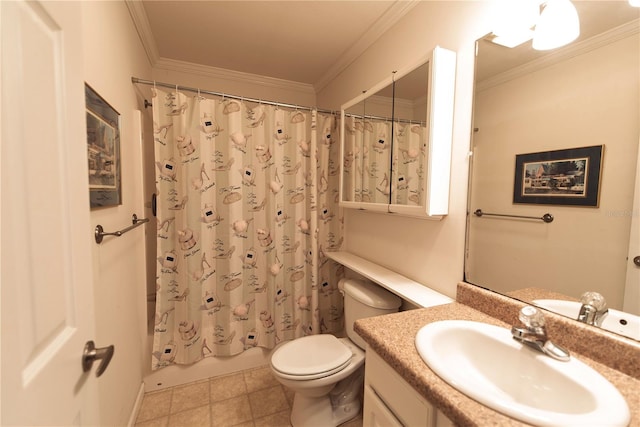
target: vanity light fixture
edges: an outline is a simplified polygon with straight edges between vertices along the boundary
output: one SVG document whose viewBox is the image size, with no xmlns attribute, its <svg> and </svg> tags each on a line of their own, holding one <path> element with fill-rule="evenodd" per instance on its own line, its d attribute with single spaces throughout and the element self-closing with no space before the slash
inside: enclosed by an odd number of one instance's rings
<svg viewBox="0 0 640 427">
<path fill-rule="evenodd" d="M 534 33 L 533 29 L 538 19 L 540 12 L 540 0 L 502 0 L 499 5 L 497 20 L 494 24 L 493 33 L 495 36 L 491 42 L 510 48 L 515 47 L 530 40 L 534 37 Z"/>
<path fill-rule="evenodd" d="M 532 47 L 536 50 L 548 50 L 557 48 L 565 45 L 575 40 L 580 35 L 580 26 L 578 14 L 574 6 L 570 0 L 548 0 L 544 5 L 537 24 L 535 30 Z"/>
<path fill-rule="evenodd" d="M 640 7 L 640 0 L 629 0 L 629 4 L 633 7 Z"/>
<path fill-rule="evenodd" d="M 538 50 L 551 50 L 565 45 L 576 39 L 580 33 L 579 17 L 575 8 L 570 0 L 506 0 L 501 3 L 499 19 L 494 25 L 492 42 L 509 48 L 513 48 L 533 39 L 533 49 Z M 632 2 L 640 2 L 640 0 L 628 0 Z"/>
</svg>

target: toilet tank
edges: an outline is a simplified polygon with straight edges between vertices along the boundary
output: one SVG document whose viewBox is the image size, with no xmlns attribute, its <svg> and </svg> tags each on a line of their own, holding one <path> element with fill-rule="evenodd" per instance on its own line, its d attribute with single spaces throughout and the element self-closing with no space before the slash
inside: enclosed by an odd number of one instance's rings
<svg viewBox="0 0 640 427">
<path fill-rule="evenodd" d="M 344 291 L 344 305 L 345 325 L 347 336 L 358 346 L 363 349 L 367 346 L 364 340 L 353 330 L 354 322 L 359 319 L 387 314 L 397 312 L 402 302 L 400 298 L 378 285 L 369 281 L 353 279 L 342 279 L 339 284 L 339 288 Z"/>
</svg>

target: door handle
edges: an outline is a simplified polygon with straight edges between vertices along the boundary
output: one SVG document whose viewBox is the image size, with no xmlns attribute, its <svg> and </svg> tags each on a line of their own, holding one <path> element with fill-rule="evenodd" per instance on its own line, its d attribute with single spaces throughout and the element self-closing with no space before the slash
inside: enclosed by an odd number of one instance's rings
<svg viewBox="0 0 640 427">
<path fill-rule="evenodd" d="M 109 347 L 96 348 L 94 342 L 90 340 L 85 345 L 82 358 L 83 373 L 89 371 L 96 360 L 102 360 L 96 372 L 96 377 L 100 377 L 104 372 L 108 366 L 114 354 L 114 345 L 107 346 Z"/>
<path fill-rule="evenodd" d="M 633 259 L 634 264 L 638 267 L 640 267 L 640 254 L 639 256 L 635 256 Z"/>
</svg>

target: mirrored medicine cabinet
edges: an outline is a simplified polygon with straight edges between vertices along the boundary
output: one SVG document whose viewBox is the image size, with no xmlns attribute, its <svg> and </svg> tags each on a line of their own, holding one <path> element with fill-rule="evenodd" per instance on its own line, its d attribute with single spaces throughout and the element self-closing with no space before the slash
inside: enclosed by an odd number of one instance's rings
<svg viewBox="0 0 640 427">
<path fill-rule="evenodd" d="M 448 211 L 456 56 L 455 52 L 437 47 L 432 52 L 404 69 L 395 72 L 389 77 L 342 106 L 341 111 L 341 136 L 340 203 L 341 207 L 435 219 L 441 219 Z"/>
</svg>

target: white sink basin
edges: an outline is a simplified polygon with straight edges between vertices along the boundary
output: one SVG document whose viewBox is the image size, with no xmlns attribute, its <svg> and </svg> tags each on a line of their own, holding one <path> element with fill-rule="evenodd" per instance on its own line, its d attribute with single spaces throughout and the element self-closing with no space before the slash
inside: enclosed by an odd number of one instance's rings
<svg viewBox="0 0 640 427">
<path fill-rule="evenodd" d="M 609 309 L 608 314 L 604 317 L 601 328 L 616 333 L 632 338 L 636 340 L 640 340 L 640 316 L 638 316 L 613 309 Z M 532 301 L 534 305 L 577 320 L 582 303 L 578 302 L 552 299 L 539 299 Z"/>
<path fill-rule="evenodd" d="M 420 329 L 416 336 L 416 347 L 424 362 L 442 379 L 463 393 L 490 408 L 524 422 L 540 426 L 627 426 L 630 420 L 629 408 L 624 398 L 612 384 L 597 372 L 572 356 L 569 362 L 557 361 L 513 339 L 509 330 L 494 325 L 462 320 L 445 320 L 426 325 Z"/>
</svg>

